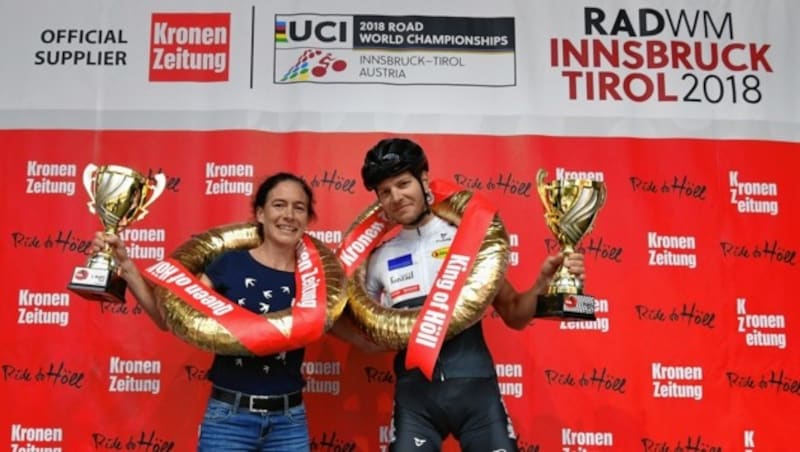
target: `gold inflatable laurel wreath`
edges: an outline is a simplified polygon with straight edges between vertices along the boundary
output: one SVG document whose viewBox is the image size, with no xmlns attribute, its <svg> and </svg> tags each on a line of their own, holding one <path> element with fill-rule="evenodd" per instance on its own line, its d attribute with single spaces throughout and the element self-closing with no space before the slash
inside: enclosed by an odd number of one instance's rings
<svg viewBox="0 0 800 452">
<path fill-rule="evenodd" d="M 215 320 L 196 310 L 164 287 L 156 286 L 154 291 L 156 299 L 163 304 L 166 315 L 166 323 L 172 332 L 187 342 L 202 349 L 223 355 L 237 355 L 244 356 L 253 355 L 230 332 Z M 208 264 L 225 251 L 241 249 L 250 249 L 259 245 L 261 241 L 257 231 L 258 225 L 251 223 L 238 223 L 211 229 L 192 238 L 178 247 L 170 257 L 181 263 L 188 271 L 195 275 L 202 273 Z M 346 299 L 344 295 L 344 274 L 337 258 L 325 244 L 313 237 L 309 237 L 320 256 L 327 289 L 325 330 L 329 330 L 344 310 Z M 292 327 L 292 309 L 288 308 L 284 310 L 259 314 L 263 319 L 271 323 L 288 337 Z"/>
<path fill-rule="evenodd" d="M 472 269 L 453 308 L 454 312 L 445 338 L 451 338 L 479 321 L 493 300 L 503 281 L 508 262 L 509 245 L 507 232 L 499 216 L 495 215 L 482 241 Z M 397 351 L 406 348 L 414 325 L 421 308 L 401 309 L 386 307 L 368 296 L 365 289 L 366 266 L 367 258 L 347 281 L 347 313 L 369 338 L 375 343 Z M 434 204 L 431 208 L 434 214 L 452 224 L 458 225 L 472 195 L 471 191 L 460 191 L 447 198 Z M 345 236 L 381 207 L 375 202 L 359 215 Z"/>
</svg>

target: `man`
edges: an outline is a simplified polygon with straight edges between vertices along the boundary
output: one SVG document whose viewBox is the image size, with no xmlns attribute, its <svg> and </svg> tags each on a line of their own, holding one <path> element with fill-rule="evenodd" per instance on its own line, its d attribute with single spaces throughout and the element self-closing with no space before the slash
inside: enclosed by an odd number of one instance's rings
<svg viewBox="0 0 800 452">
<path fill-rule="evenodd" d="M 392 451 L 439 451 L 444 438 L 449 434 L 455 435 L 464 451 L 517 451 L 516 437 L 500 394 L 493 362 L 479 322 L 443 344 L 430 382 L 417 368 L 409 370 L 404 367 L 406 350 L 397 353 L 394 365 L 397 378 L 394 401 Z M 432 197 L 428 183 L 428 161 L 421 147 L 409 139 L 394 138 L 382 140 L 367 152 L 362 169 L 362 178 L 366 188 L 375 192 L 386 215 L 404 227 L 397 236 L 383 244 L 372 253 L 367 264 L 366 288 L 369 295 L 387 306 L 398 308 L 418 307 L 423 304 L 443 261 L 436 252 L 451 244 L 458 229 L 430 212 Z M 529 324 L 535 311 L 537 295 L 543 292 L 563 260 L 562 256 L 550 256 L 544 260 L 537 280 L 529 290 L 519 293 L 504 279 L 493 302 L 494 308 L 508 326 L 515 329 L 522 329 Z M 570 272 L 583 279 L 583 256 L 574 253 L 564 262 Z"/>
</svg>

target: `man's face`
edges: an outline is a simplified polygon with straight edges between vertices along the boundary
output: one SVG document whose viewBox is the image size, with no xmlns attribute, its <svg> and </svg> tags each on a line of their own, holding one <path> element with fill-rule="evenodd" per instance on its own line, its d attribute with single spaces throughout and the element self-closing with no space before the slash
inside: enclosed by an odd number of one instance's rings
<svg viewBox="0 0 800 452">
<path fill-rule="evenodd" d="M 425 209 L 424 196 L 423 188 L 411 172 L 407 171 L 397 175 L 386 179 L 379 183 L 376 189 L 377 196 L 382 208 L 391 219 L 403 225 L 408 225 L 415 221 Z M 423 183 L 427 183 L 427 174 L 422 174 Z"/>
</svg>

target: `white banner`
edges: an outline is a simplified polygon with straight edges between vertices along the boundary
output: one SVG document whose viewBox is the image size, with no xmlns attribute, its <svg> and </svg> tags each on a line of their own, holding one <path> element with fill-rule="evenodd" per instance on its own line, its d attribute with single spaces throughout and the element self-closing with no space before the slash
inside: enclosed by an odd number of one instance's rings
<svg viewBox="0 0 800 452">
<path fill-rule="evenodd" d="M 66 4 L 39 0 L 16 4 L 0 16 L 0 56 L 6 69 L 0 91 L 0 127 L 4 128 L 201 129 L 240 128 L 280 131 L 303 130 L 346 131 L 384 130 L 453 133 L 663 136 L 800 139 L 800 97 L 784 89 L 798 79 L 796 46 L 800 39 L 795 28 L 775 25 L 800 14 L 800 5 L 787 0 L 757 3 L 741 0 L 699 4 L 688 1 L 619 2 L 609 7 L 573 0 L 554 2 L 460 2 L 457 10 L 430 2 L 364 7 L 364 3 L 314 1 L 254 4 L 207 2 L 106 2 L 87 0 Z"/>
</svg>

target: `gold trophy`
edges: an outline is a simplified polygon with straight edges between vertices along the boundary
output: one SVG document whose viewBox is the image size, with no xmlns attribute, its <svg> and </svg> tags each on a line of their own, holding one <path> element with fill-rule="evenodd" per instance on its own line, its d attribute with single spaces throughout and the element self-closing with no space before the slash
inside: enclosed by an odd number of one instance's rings
<svg viewBox="0 0 800 452">
<path fill-rule="evenodd" d="M 545 210 L 545 222 L 560 244 L 561 252 L 565 256 L 573 252 L 580 241 L 592 228 L 598 213 L 606 199 L 606 186 L 602 182 L 580 179 L 555 180 L 549 183 L 544 183 L 547 172 L 541 168 L 537 174 L 537 188 Z M 538 297 L 535 317 L 558 319 L 578 319 L 595 320 L 594 297 L 584 294 L 583 281 L 573 275 L 562 265 L 557 271 L 546 292 Z"/>
<path fill-rule="evenodd" d="M 162 173 L 154 176 L 155 183 L 133 170 L 125 167 L 113 165 L 97 166 L 90 163 L 83 172 L 83 182 L 90 198 L 88 205 L 90 212 L 99 216 L 104 228 L 105 233 L 117 234 L 132 223 L 141 219 L 148 213 L 147 209 L 163 192 L 166 185 L 166 178 Z M 68 289 L 88 300 L 106 301 L 124 303 L 127 284 L 119 275 L 109 248 L 91 255 L 85 267 L 75 267 Z"/>
</svg>

